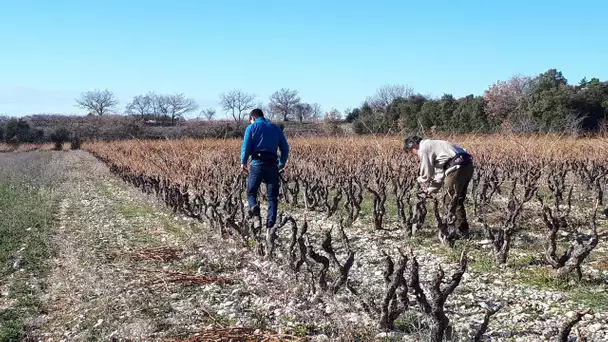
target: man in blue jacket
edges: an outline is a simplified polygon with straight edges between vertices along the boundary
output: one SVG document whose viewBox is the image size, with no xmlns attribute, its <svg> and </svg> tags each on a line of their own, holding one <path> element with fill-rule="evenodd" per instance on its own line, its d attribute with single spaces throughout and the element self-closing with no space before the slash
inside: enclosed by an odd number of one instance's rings
<svg viewBox="0 0 608 342">
<path fill-rule="evenodd" d="M 249 206 L 249 212 L 250 216 L 260 216 L 260 210 L 257 200 L 258 190 L 263 181 L 266 185 L 267 189 L 268 211 L 266 225 L 269 228 L 273 227 L 276 221 L 280 180 L 279 173 L 284 167 L 289 155 L 289 146 L 285 137 L 281 129 L 276 125 L 266 120 L 261 109 L 253 109 L 249 116 L 250 124 L 246 129 L 241 151 L 241 167 L 242 171 L 249 172 L 247 197 Z M 247 164 L 250 156 L 252 160 L 248 168 Z M 280 159 L 277 155 L 277 149 L 280 149 Z"/>
</svg>

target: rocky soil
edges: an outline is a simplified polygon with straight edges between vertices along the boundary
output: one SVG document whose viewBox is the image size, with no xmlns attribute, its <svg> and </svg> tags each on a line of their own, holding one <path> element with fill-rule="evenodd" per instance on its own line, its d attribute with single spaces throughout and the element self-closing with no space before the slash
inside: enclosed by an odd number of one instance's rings
<svg viewBox="0 0 608 342">
<path fill-rule="evenodd" d="M 58 251 L 43 299 L 47 314 L 38 318 L 34 339 L 47 341 L 106 340 L 178 340 L 214 331 L 220 336 L 222 329 L 251 328 L 250 333 L 282 335 L 287 341 L 305 337 L 315 340 L 384 340 L 423 341 L 428 338 L 428 324 L 415 305 L 397 320 L 398 332 L 383 332 L 376 328 L 376 317 L 369 317 L 362 308 L 358 297 L 343 289 L 336 295 L 312 293 L 304 274 L 293 274 L 288 265 L 286 250 L 279 248 L 275 261 L 264 260 L 234 240 L 222 239 L 216 231 L 196 221 L 171 213 L 156 200 L 123 183 L 110 174 L 106 166 L 84 151 L 69 152 L 69 164 L 54 242 Z M 406 239 L 402 230 L 374 231 L 365 217 L 346 232 L 356 259 L 348 279 L 362 296 L 380 299 L 384 290 L 382 251 L 396 257 L 399 249 L 412 248 L 419 261 L 423 279 L 426 283 L 440 265 L 449 279 L 463 248 L 468 249 L 469 267 L 460 285 L 447 301 L 446 310 L 454 328 L 454 341 L 470 341 L 483 318 L 484 308 L 500 305 L 502 309 L 492 318 L 484 339 L 494 341 L 541 341 L 553 339 L 560 325 L 576 310 L 593 309 L 577 326 L 581 335 L 592 341 L 608 341 L 608 303 L 605 259 L 608 254 L 605 241 L 601 241 L 584 270 L 585 280 L 581 285 L 555 281 L 543 266 L 534 265 L 541 255 L 527 244 L 517 243 L 507 266 L 499 267 L 493 263 L 491 251 L 481 237 L 459 242 L 453 250 L 439 246 L 433 233 Z M 325 231 L 338 225 L 320 213 L 307 213 L 312 240 L 319 247 Z M 340 261 L 346 258 L 338 229 L 332 229 L 335 244 Z M 289 230 L 285 228 L 279 232 L 282 247 L 289 244 Z M 300 223 L 303 212 L 286 208 Z"/>
</svg>

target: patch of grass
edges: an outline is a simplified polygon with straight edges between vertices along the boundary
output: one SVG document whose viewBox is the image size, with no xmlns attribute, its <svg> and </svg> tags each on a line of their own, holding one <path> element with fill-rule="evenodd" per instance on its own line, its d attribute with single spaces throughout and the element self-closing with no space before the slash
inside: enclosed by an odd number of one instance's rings
<svg viewBox="0 0 608 342">
<path fill-rule="evenodd" d="M 434 249 L 433 248 L 433 253 L 439 256 L 443 256 L 451 262 L 458 262 L 460 258 L 461 250 L 459 249 L 454 248 L 450 248 L 446 246 L 440 246 Z"/>
<path fill-rule="evenodd" d="M 523 284 L 530 285 L 542 290 L 553 290 L 566 291 L 570 289 L 570 284 L 567 278 L 559 278 L 552 274 L 552 273 L 548 268 L 544 267 L 535 267 L 533 268 L 529 268 L 525 270 L 525 276 L 520 279 Z"/>
<path fill-rule="evenodd" d="M 405 311 L 395 322 L 395 327 L 400 330 L 407 334 L 415 334 L 430 329 L 427 321 L 422 317 L 421 317 L 412 311 Z"/>
<path fill-rule="evenodd" d="M 368 196 L 365 196 L 362 201 L 360 206 L 361 208 L 360 212 L 360 216 L 363 217 L 371 216 L 373 213 L 373 199 Z"/>
<path fill-rule="evenodd" d="M 595 290 L 588 287 L 582 286 L 584 287 L 575 288 L 570 295 L 570 299 L 584 306 L 592 309 L 598 312 L 604 312 L 608 311 L 608 295 L 606 287 L 600 290 Z"/>
<path fill-rule="evenodd" d="M 398 216 L 398 210 L 396 201 L 391 201 L 387 200 L 387 201 L 385 204 L 385 208 L 386 212 L 385 216 L 393 217 L 397 218 Z"/>
<path fill-rule="evenodd" d="M 477 252 L 473 252 L 475 253 L 471 253 L 471 257 L 472 261 L 469 264 L 470 268 L 474 271 L 482 273 L 490 273 L 495 270 L 496 270 L 496 266 L 495 261 L 492 255 L 487 253 Z"/>
<path fill-rule="evenodd" d="M 210 318 L 209 316 L 209 321 L 214 324 L 223 327 L 228 326 L 231 324 L 231 320 L 226 316 L 215 313 L 216 314 L 211 314 Z"/>
<path fill-rule="evenodd" d="M 567 293 L 571 300 L 586 307 L 591 308 L 595 310 L 602 311 L 608 310 L 608 290 L 606 285 L 598 281 L 586 279 L 580 282 L 575 281 L 569 278 L 561 278 L 553 275 L 551 270 L 545 267 L 539 267 L 527 270 L 525 278 L 520 279 L 522 283 L 533 286 L 542 290 L 561 291 Z"/>
<path fill-rule="evenodd" d="M 297 324 L 294 328 L 294 335 L 300 337 L 305 337 L 315 333 L 315 328 L 313 325 L 307 324 Z"/>
<path fill-rule="evenodd" d="M 110 188 L 107 183 L 106 183 L 102 181 L 98 181 L 94 183 L 94 186 L 98 192 L 99 192 L 105 197 L 113 198 L 115 197 L 113 192 L 110 189 Z"/>
<path fill-rule="evenodd" d="M 11 273 L 15 261 L 20 260 L 26 271 L 39 272 L 42 261 L 50 256 L 48 242 L 49 229 L 52 223 L 52 201 L 50 192 L 30 189 L 13 184 L 0 183 L 0 240 L 0 276 L 4 277 Z"/>
<path fill-rule="evenodd" d="M 167 232 L 172 234 L 175 236 L 183 239 L 188 237 L 188 236 L 184 230 L 177 224 L 170 219 L 165 217 L 162 218 L 163 229 Z"/>
<path fill-rule="evenodd" d="M 151 214 L 152 210 L 148 207 L 141 205 L 134 204 L 128 203 L 123 203 L 118 209 L 119 214 L 126 218 L 132 218 L 145 216 Z"/>
<path fill-rule="evenodd" d="M 154 213 L 153 209 L 148 206 L 135 203 L 128 202 L 117 197 L 108 184 L 104 182 L 96 182 L 94 185 L 97 191 L 104 197 L 113 199 L 116 203 L 114 210 L 119 214 L 127 219 L 145 216 Z"/>
<path fill-rule="evenodd" d="M 255 329 L 259 329 L 264 330 L 268 328 L 269 324 L 270 323 L 269 318 L 265 312 L 261 310 L 255 309 L 252 312 L 252 317 L 254 321 L 253 320 L 252 327 Z"/>
<path fill-rule="evenodd" d="M 24 329 L 22 324 L 18 318 L 13 320 L 5 320 L 0 328 L 0 341 L 12 342 L 13 341 L 21 341 L 24 339 L 25 335 Z"/>
<path fill-rule="evenodd" d="M 153 236 L 143 233 L 145 234 L 135 234 L 133 238 L 133 242 L 144 245 L 154 245 L 158 243 L 158 239 Z"/>
<path fill-rule="evenodd" d="M 538 260 L 535 256 L 534 256 L 530 254 L 528 255 L 510 255 L 507 262 L 507 265 L 515 269 L 523 269 L 530 266 Z"/>
<path fill-rule="evenodd" d="M 187 262 L 182 265 L 184 271 L 195 272 L 202 266 L 202 261 L 199 259 L 195 259 L 193 260 L 187 261 Z"/>
<path fill-rule="evenodd" d="M 53 224 L 53 193 L 46 188 L 27 185 L 17 179 L 0 181 L 0 284 L 7 280 L 11 304 L 6 308 L 0 309 L 0 341 L 19 341 L 25 339 L 24 319 L 40 312 L 42 305 L 39 298 L 39 288 L 31 287 L 32 279 L 43 277 L 47 274 L 49 258 L 54 254 L 50 242 L 51 229 Z M 22 172 L 27 173 L 28 169 Z"/>
<path fill-rule="evenodd" d="M 429 239 L 423 236 L 421 236 L 420 231 L 418 234 L 412 237 L 407 238 L 406 243 L 411 246 L 415 247 L 416 246 L 428 246 L 429 244 Z"/>
<path fill-rule="evenodd" d="M 294 318 L 287 316 L 281 316 L 280 321 L 282 325 L 290 325 L 293 327 L 289 329 L 293 335 L 300 337 L 305 337 L 315 333 L 315 326 L 310 324 L 296 323 Z"/>
</svg>

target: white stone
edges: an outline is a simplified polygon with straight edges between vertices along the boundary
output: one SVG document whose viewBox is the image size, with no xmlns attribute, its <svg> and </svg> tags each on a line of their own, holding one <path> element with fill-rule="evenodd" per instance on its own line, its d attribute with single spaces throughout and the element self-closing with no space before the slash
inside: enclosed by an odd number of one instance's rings
<svg viewBox="0 0 608 342">
<path fill-rule="evenodd" d="M 596 332 L 602 329 L 602 324 L 600 323 L 596 323 L 589 326 L 588 325 L 588 330 L 591 332 Z"/>
<path fill-rule="evenodd" d="M 383 339 L 387 338 L 393 340 L 400 339 L 405 335 L 402 333 L 392 331 L 390 332 L 383 332 L 376 335 L 376 339 Z"/>
</svg>

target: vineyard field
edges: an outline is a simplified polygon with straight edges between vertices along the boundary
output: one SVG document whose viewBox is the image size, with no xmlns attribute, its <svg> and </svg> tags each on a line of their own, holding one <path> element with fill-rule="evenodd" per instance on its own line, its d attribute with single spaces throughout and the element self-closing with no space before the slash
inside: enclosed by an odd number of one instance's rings
<svg viewBox="0 0 608 342">
<path fill-rule="evenodd" d="M 402 137 L 356 137 L 289 140 L 291 151 L 287 166 L 281 174 L 279 223 L 268 231 L 248 216 L 246 201 L 246 175 L 239 167 L 240 140 L 194 140 L 87 142 L 82 147 L 107 165 L 114 174 L 146 194 L 158 198 L 177 215 L 187 217 L 234 248 L 244 248 L 265 272 L 280 274 L 285 292 L 271 300 L 272 305 L 255 307 L 267 316 L 269 328 L 311 338 L 345 339 L 396 338 L 439 341 L 450 335 L 454 340 L 549 340 L 579 333 L 593 341 L 608 340 L 608 246 L 608 203 L 604 196 L 608 179 L 608 139 L 578 139 L 555 136 L 526 136 L 464 135 L 445 137 L 468 150 L 474 158 L 475 171 L 465 203 L 471 232 L 467 237 L 458 236 L 449 209 L 450 199 L 442 191 L 431 199 L 419 198 L 418 159 L 404 152 Z M 240 297 L 221 309 L 241 317 L 244 323 L 251 319 L 236 305 L 247 298 Z"/>
</svg>

